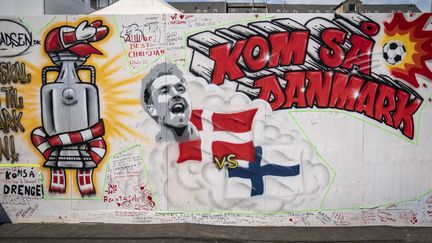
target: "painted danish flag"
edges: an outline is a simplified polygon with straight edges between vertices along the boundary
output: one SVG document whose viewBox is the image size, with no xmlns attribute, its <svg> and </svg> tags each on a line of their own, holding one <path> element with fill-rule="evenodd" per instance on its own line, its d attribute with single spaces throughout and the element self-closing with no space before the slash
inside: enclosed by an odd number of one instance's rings
<svg viewBox="0 0 432 243">
<path fill-rule="evenodd" d="M 176 163 L 182 163 L 189 160 L 211 162 L 216 158 L 220 160 L 230 155 L 234 155 L 236 160 L 243 160 L 249 162 L 255 161 L 255 150 L 253 142 L 252 125 L 257 109 L 251 109 L 246 111 L 235 113 L 218 113 L 205 110 L 192 110 L 191 122 L 196 126 L 200 134 L 200 140 L 186 141 L 179 144 L 179 156 Z"/>
</svg>

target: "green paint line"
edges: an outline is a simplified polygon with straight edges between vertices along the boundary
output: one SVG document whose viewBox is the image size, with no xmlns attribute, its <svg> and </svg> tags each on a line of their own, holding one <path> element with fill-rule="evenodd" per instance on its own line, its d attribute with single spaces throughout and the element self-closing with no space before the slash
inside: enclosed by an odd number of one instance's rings
<svg viewBox="0 0 432 243">
<path fill-rule="evenodd" d="M 41 31 L 47 27 L 49 25 L 56 19 L 57 19 L 57 16 L 54 17 L 46 24 L 37 32 L 39 35 L 40 31 Z"/>
<path fill-rule="evenodd" d="M 42 167 L 38 164 L 0 164 L 0 167 Z"/>
<path fill-rule="evenodd" d="M 34 32 L 38 33 L 39 32 L 30 25 L 30 24 L 25 21 L 23 17 L 18 17 L 18 18 L 20 21 L 22 23 L 29 29 L 33 32 Z"/>
<path fill-rule="evenodd" d="M 19 17 L 18 18 L 26 27 L 32 30 L 32 32 L 36 32 L 38 34 L 49 25 L 56 19 L 57 19 L 57 16 L 52 17 L 44 26 L 43 26 L 38 30 L 34 29 L 27 21 L 26 23 L 24 16 L 23 18 Z"/>
<path fill-rule="evenodd" d="M 432 188 L 427 191 L 418 196 L 417 199 L 420 200 L 424 199 L 428 194 L 432 193 Z"/>
<path fill-rule="evenodd" d="M 135 147 L 140 146 L 139 144 L 134 144 L 123 148 L 117 152 L 109 156 L 108 159 L 110 159 L 122 153 Z"/>
<path fill-rule="evenodd" d="M 289 113 L 289 114 L 295 123 L 302 133 L 303 135 L 311 145 L 318 156 L 326 165 L 330 170 L 332 175 L 331 178 L 331 179 L 326 191 L 325 192 L 322 200 L 320 204 L 320 208 L 323 208 L 324 201 L 325 201 L 332 186 L 336 177 L 336 173 L 334 169 L 323 157 L 309 137 L 306 133 L 303 128 L 297 120 L 292 114 L 293 113 Z"/>
</svg>

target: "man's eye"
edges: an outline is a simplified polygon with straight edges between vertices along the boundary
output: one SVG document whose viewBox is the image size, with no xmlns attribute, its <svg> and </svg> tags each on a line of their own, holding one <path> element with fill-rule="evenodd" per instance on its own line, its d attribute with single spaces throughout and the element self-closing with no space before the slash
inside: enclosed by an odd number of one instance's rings
<svg viewBox="0 0 432 243">
<path fill-rule="evenodd" d="M 178 91 L 180 92 L 184 92 L 185 91 L 185 87 L 183 85 L 179 85 L 177 88 Z"/>
<path fill-rule="evenodd" d="M 161 94 L 166 94 L 170 91 L 166 88 L 162 88 L 160 91 Z"/>
</svg>

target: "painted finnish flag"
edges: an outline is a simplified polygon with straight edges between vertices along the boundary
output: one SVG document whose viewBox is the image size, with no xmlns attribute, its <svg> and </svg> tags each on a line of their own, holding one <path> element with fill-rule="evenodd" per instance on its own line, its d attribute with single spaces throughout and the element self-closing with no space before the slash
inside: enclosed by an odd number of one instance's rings
<svg viewBox="0 0 432 243">
<path fill-rule="evenodd" d="M 232 169 L 228 169 L 228 180 L 229 186 L 226 191 L 226 198 L 245 198 L 263 195 L 268 196 L 281 197 L 294 196 L 299 193 L 303 187 L 302 177 L 298 175 L 301 173 L 300 160 L 300 153 L 296 148 L 298 146 L 283 146 L 277 145 L 275 146 L 255 147 L 255 161 L 248 163 L 239 163 L 239 167 Z"/>
</svg>

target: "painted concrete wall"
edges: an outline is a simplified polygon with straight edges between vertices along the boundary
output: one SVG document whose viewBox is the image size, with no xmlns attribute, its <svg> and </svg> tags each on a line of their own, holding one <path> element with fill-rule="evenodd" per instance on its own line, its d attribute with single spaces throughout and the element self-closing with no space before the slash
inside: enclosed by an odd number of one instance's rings
<svg viewBox="0 0 432 243">
<path fill-rule="evenodd" d="M 431 57 L 430 13 L 418 15 L 386 14 L 356 15 L 313 14 L 267 15 L 169 15 L 4 17 L 0 21 L 0 109 L 0 200 L 2 221 L 23 222 L 69 222 L 163 223 L 182 222 L 234 225 L 401 225 L 428 226 L 432 225 L 431 164 L 432 129 L 431 71 L 428 67 Z"/>
</svg>

